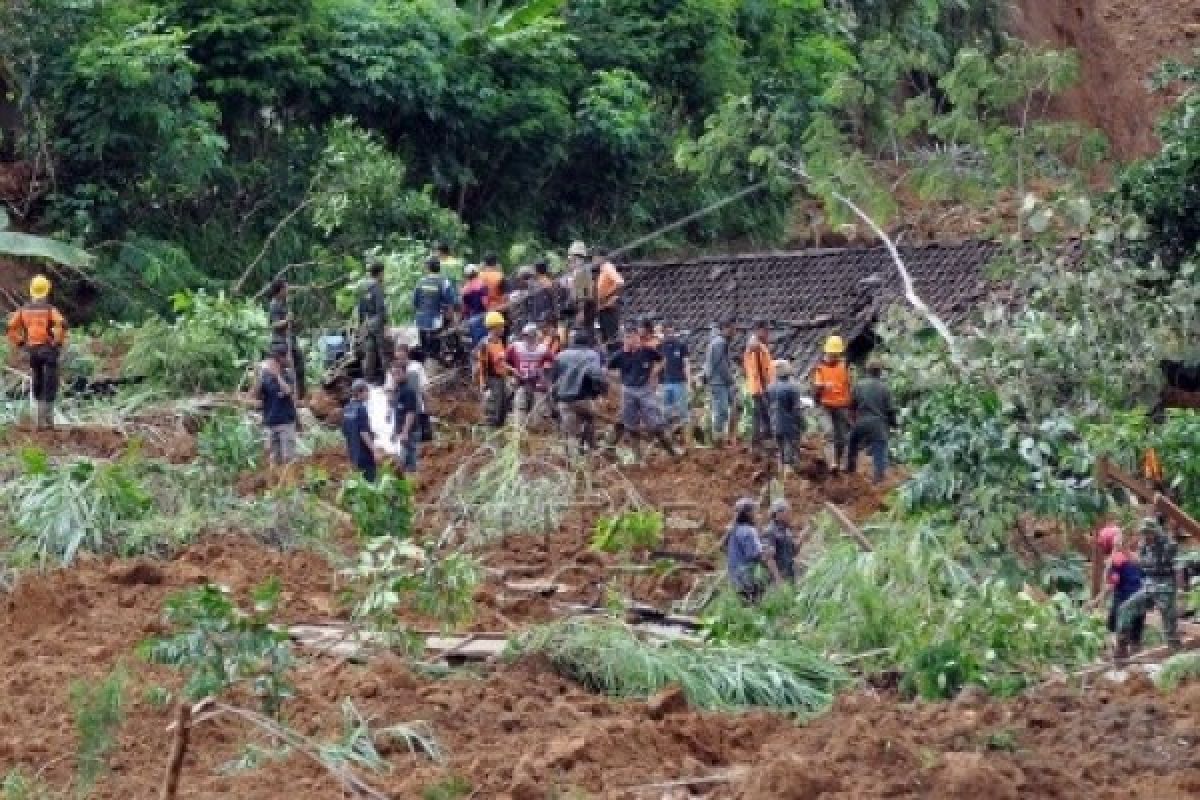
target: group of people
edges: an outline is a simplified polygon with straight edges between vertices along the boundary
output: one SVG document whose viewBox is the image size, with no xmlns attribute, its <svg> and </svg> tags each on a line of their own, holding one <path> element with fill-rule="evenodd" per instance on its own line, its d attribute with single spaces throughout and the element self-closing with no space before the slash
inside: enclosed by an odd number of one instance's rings
<svg viewBox="0 0 1200 800">
<path fill-rule="evenodd" d="M 1162 617 L 1164 635 L 1170 648 L 1175 651 L 1181 646 L 1176 599 L 1178 583 L 1176 564 L 1178 546 L 1156 518 L 1148 517 L 1135 529 L 1127 532 L 1114 523 L 1103 527 L 1096 536 L 1098 555 L 1105 557 L 1104 586 L 1091 602 L 1094 608 L 1108 601 L 1107 627 L 1116 637 L 1116 659 L 1123 660 L 1142 644 L 1145 619 L 1150 610 L 1157 609 Z"/>
</svg>

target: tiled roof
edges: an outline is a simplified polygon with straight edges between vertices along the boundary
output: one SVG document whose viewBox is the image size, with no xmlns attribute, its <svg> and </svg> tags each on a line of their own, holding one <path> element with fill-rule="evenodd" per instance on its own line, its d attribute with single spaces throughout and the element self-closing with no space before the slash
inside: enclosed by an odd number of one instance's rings
<svg viewBox="0 0 1200 800">
<path fill-rule="evenodd" d="M 856 249 L 829 249 L 746 255 L 709 257 L 691 261 L 643 262 L 619 266 L 627 281 L 622 303 L 623 320 L 650 314 L 690 334 L 694 352 L 702 352 L 711 323 L 732 312 L 742 330 L 760 318 L 772 324 L 773 353 L 804 365 L 815 359 L 825 338 L 836 332 L 849 340 L 862 333 L 889 304 L 903 299 L 901 280 L 885 247 Z M 950 323 L 960 321 L 990 290 L 985 268 L 1000 253 L 1000 245 L 992 242 L 961 243 L 900 247 L 900 253 L 914 281 L 917 294 Z"/>
</svg>

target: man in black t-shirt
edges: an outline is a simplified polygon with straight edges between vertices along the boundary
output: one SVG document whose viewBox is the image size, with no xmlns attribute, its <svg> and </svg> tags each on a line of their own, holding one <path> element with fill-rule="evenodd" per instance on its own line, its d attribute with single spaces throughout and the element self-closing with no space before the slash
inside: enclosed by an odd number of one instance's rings
<svg viewBox="0 0 1200 800">
<path fill-rule="evenodd" d="M 403 447 L 402 464 L 404 473 L 414 473 L 417 468 L 418 445 L 420 440 L 419 417 L 421 410 L 421 399 L 408 377 L 408 365 L 407 354 L 399 349 L 391 365 L 393 384 L 390 400 L 393 424 L 392 441 Z"/>
<path fill-rule="evenodd" d="M 259 385 L 259 393 L 262 409 L 263 423 L 267 433 L 267 451 L 269 462 L 272 466 L 284 466 L 294 461 L 296 454 L 297 430 L 297 414 L 295 404 L 295 388 L 286 363 L 289 359 L 287 343 L 277 343 L 273 345 L 261 375 Z"/>
<path fill-rule="evenodd" d="M 663 403 L 668 427 L 673 431 L 683 427 L 686 433 L 690 410 L 689 397 L 689 388 L 691 381 L 691 372 L 689 360 L 690 352 L 686 341 L 679 336 L 670 322 L 664 322 L 664 335 L 659 349 L 664 359 L 662 379 Z"/>
<path fill-rule="evenodd" d="M 663 418 L 656 394 L 656 388 L 662 368 L 663 356 L 656 348 L 647 343 L 636 329 L 632 329 L 626 334 L 623 348 L 609 358 L 608 369 L 620 373 L 621 387 L 621 415 L 614 431 L 613 444 L 619 443 L 626 429 L 633 434 L 635 453 L 640 458 L 639 434 L 651 434 L 673 457 L 676 452 L 666 437 L 663 428 Z"/>
</svg>

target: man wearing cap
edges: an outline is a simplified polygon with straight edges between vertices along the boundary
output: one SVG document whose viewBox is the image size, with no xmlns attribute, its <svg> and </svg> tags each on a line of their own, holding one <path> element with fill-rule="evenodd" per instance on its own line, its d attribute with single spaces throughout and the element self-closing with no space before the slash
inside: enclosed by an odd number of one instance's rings
<svg viewBox="0 0 1200 800">
<path fill-rule="evenodd" d="M 31 302 L 21 307 L 10 316 L 7 326 L 7 339 L 13 348 L 25 350 L 31 370 L 33 399 L 36 405 L 35 424 L 36 428 L 52 428 L 54 424 L 54 406 L 58 389 L 58 367 L 60 352 L 67 342 L 67 324 L 64 317 L 48 300 L 52 287 L 48 278 L 39 274 L 31 280 L 30 289 Z"/>
<path fill-rule="evenodd" d="M 1150 517 L 1143 519 L 1138 529 L 1140 544 L 1137 548 L 1137 561 L 1143 573 L 1143 583 L 1117 610 L 1117 648 L 1115 657 L 1119 662 L 1129 656 L 1131 647 L 1141 644 L 1137 638 L 1145 616 L 1152 609 L 1158 610 L 1161 617 L 1163 634 L 1171 653 L 1177 652 L 1182 644 L 1179 633 L 1177 599 L 1178 578 L 1176 564 L 1178 545 L 1157 519 Z"/>
<path fill-rule="evenodd" d="M 864 444 L 870 452 L 874 466 L 873 481 L 878 484 L 883 482 L 888 464 L 888 431 L 895 413 L 890 392 L 882 380 L 882 362 L 876 357 L 871 357 L 866 364 L 866 377 L 856 382 L 852 389 L 852 406 L 856 413 L 856 419 L 849 435 L 847 469 L 852 475 L 856 471 L 858 455 Z"/>
<path fill-rule="evenodd" d="M 827 456 L 831 469 L 835 472 L 840 471 L 847 448 L 850 425 L 850 412 L 853 401 L 850 374 L 844 358 L 846 345 L 840 336 L 832 335 L 825 342 L 823 359 L 813 370 L 810 380 L 815 399 L 823 413 L 820 417 L 827 444 Z"/>
<path fill-rule="evenodd" d="M 775 380 L 774 363 L 769 348 L 769 325 L 764 319 L 755 322 L 753 333 L 747 343 L 743 360 L 747 390 L 752 402 L 752 421 L 751 444 L 755 449 L 772 434 L 767 389 Z"/>
<path fill-rule="evenodd" d="M 730 343 L 735 333 L 735 321 L 731 315 L 722 320 L 714 329 L 707 348 L 704 371 L 710 395 L 712 435 L 715 444 L 719 446 L 730 437 L 731 413 L 736 385 L 730 353 Z"/>
<path fill-rule="evenodd" d="M 500 312 L 490 311 L 485 316 L 485 322 L 488 332 L 487 337 L 477 349 L 477 364 L 476 369 L 483 401 L 483 418 L 486 425 L 497 429 L 503 425 L 509 409 L 509 400 L 508 381 L 515 373 L 509 362 L 505 338 L 506 320 Z"/>
<path fill-rule="evenodd" d="M 544 378 L 544 371 L 551 358 L 548 348 L 539 339 L 539 330 L 536 324 L 530 322 L 524 326 L 521 337 L 508 348 L 507 354 L 508 362 L 515 374 L 517 383 L 515 406 L 518 427 L 525 425 L 528 417 L 536 411 L 539 419 L 547 413 L 545 398 L 547 389 Z"/>
<path fill-rule="evenodd" d="M 771 503 L 769 511 L 769 521 L 763 533 L 764 559 L 773 578 L 776 583 L 795 583 L 796 575 L 795 563 L 798 549 L 798 545 L 792 531 L 790 521 L 790 506 L 784 498 L 777 498 Z"/>
<path fill-rule="evenodd" d="M 421 350 L 429 357 L 437 359 L 441 353 L 443 332 L 448 324 L 454 324 L 454 314 L 459 302 L 456 289 L 452 281 L 441 273 L 442 265 L 438 258 L 432 257 L 426 263 L 427 274 L 418 281 L 413 291 L 413 309 Z"/>
<path fill-rule="evenodd" d="M 804 428 L 802 413 L 801 394 L 798 386 L 792 381 L 793 371 L 791 364 L 785 360 L 776 360 L 773 365 L 776 378 L 767 388 L 767 398 L 772 430 L 775 436 L 781 462 L 785 472 L 796 467 L 799 440 Z"/>
<path fill-rule="evenodd" d="M 369 393 L 369 384 L 364 379 L 356 379 L 351 386 L 351 398 L 343 411 L 342 429 L 351 463 L 361 472 L 368 482 L 374 483 L 377 477 L 377 452 L 373 433 L 371 427 L 367 404 Z"/>
<path fill-rule="evenodd" d="M 649 345 L 637 328 L 630 328 L 626 335 L 623 348 L 609 358 L 608 368 L 619 373 L 622 387 L 621 398 L 621 418 L 614 429 L 613 444 L 618 444 L 626 431 L 632 433 L 635 455 L 640 459 L 640 435 L 645 434 L 654 437 L 672 457 L 678 455 L 664 433 L 662 412 L 656 396 L 656 388 L 661 371 L 663 358 L 658 349 Z"/>
<path fill-rule="evenodd" d="M 266 436 L 268 461 L 272 466 L 283 467 L 295 461 L 297 437 L 297 416 L 295 402 L 295 380 L 289 373 L 289 348 L 286 342 L 276 342 L 272 346 L 259 379 L 258 390 Z"/>
<path fill-rule="evenodd" d="M 556 356 L 550 368 L 548 376 L 561 421 L 562 430 L 567 442 L 568 455 L 575 456 L 580 448 L 593 451 L 596 447 L 594 401 L 608 393 L 608 379 L 598 353 L 592 347 L 593 341 L 590 335 L 582 331 L 575 331 L 572 335 L 569 347 Z"/>
<path fill-rule="evenodd" d="M 619 345 L 620 323 L 619 300 L 625 284 L 624 278 L 602 251 L 592 254 L 592 270 L 595 281 L 596 303 L 596 318 L 600 329 L 601 343 L 609 348 L 609 352 L 613 352 Z"/>
<path fill-rule="evenodd" d="M 376 258 L 369 267 L 369 278 L 365 283 L 360 294 L 358 308 L 364 355 L 363 375 L 369 381 L 382 385 L 386 377 L 388 359 L 385 349 L 388 321 L 388 311 L 383 285 L 384 265 L 382 261 Z"/>
</svg>

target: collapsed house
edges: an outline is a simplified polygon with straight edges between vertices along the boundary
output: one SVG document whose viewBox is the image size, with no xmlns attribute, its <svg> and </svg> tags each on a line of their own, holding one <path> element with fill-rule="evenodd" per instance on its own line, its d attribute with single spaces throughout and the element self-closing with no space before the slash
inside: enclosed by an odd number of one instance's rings
<svg viewBox="0 0 1200 800">
<path fill-rule="evenodd" d="M 852 361 L 864 355 L 873 344 L 872 326 L 894 303 L 905 303 L 901 279 L 886 247 L 830 249 L 706 257 L 693 260 L 627 263 L 619 266 L 626 280 L 621 316 L 627 321 L 646 316 L 673 324 L 688 340 L 695 358 L 702 356 L 713 323 L 732 313 L 739 328 L 738 353 L 747 331 L 757 319 L 769 321 L 772 333 L 772 352 L 802 368 L 818 359 L 825 338 L 836 333 L 847 340 Z M 988 266 L 1003 252 L 1001 244 L 985 241 L 899 247 L 918 294 L 950 326 L 962 321 L 992 290 Z"/>
</svg>

